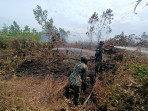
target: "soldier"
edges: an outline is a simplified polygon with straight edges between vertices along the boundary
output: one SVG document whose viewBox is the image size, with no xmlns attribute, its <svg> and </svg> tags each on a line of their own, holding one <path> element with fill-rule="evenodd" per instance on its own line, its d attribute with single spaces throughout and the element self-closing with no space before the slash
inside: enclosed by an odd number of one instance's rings
<svg viewBox="0 0 148 111">
<path fill-rule="evenodd" d="M 98 69 L 100 74 L 101 72 L 102 74 L 102 58 L 104 47 L 104 43 L 105 42 L 101 41 L 100 40 L 99 45 L 96 49 L 95 58 L 96 56 L 95 61 L 95 74 L 98 74 Z"/>
<path fill-rule="evenodd" d="M 70 83 L 70 88 L 71 86 L 74 90 L 74 97 L 73 102 L 75 105 L 76 106 L 77 106 L 79 101 L 81 89 L 81 87 L 84 92 L 85 92 L 87 85 L 88 87 L 87 77 L 88 69 L 87 64 L 88 60 L 87 60 L 86 56 L 82 56 L 81 58 L 81 62 L 77 64 L 73 72 L 69 77 Z"/>
</svg>

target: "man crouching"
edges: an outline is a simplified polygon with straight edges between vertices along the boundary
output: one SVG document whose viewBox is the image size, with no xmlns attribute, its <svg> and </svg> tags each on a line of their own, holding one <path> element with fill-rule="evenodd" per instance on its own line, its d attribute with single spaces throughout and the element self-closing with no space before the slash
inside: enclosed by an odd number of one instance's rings
<svg viewBox="0 0 148 111">
<path fill-rule="evenodd" d="M 82 56 L 81 58 L 81 62 L 78 63 L 75 68 L 73 72 L 69 77 L 70 82 L 70 86 L 73 90 L 74 88 L 74 97 L 73 102 L 75 105 L 76 106 L 78 105 L 80 97 L 80 93 L 82 89 L 85 94 L 86 88 L 88 86 L 87 77 L 88 69 L 87 64 L 88 60 L 87 60 L 86 56 Z M 69 88 L 68 87 L 66 92 L 69 92 Z"/>
</svg>

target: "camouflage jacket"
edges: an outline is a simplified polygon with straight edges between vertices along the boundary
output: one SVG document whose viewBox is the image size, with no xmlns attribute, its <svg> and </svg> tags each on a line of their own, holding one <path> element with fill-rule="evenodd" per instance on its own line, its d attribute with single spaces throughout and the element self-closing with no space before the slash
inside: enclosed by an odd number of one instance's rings
<svg viewBox="0 0 148 111">
<path fill-rule="evenodd" d="M 88 68 L 86 64 L 82 62 L 81 62 L 77 64 L 72 74 L 71 74 L 69 78 L 71 83 L 71 85 L 81 86 L 82 84 L 82 82 L 87 83 L 87 78 Z"/>
</svg>

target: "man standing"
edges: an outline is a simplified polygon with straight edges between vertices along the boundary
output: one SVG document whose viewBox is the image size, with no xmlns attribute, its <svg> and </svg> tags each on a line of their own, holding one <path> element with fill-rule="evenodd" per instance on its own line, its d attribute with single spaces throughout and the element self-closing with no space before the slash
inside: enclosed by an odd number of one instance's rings
<svg viewBox="0 0 148 111">
<path fill-rule="evenodd" d="M 104 47 L 104 42 L 102 41 L 100 41 L 98 47 L 96 49 L 95 58 L 96 56 L 95 61 L 95 73 L 97 76 L 98 72 L 101 73 L 102 73 L 102 58 Z"/>
<path fill-rule="evenodd" d="M 81 62 L 77 64 L 73 72 L 70 76 L 69 78 L 71 86 L 74 90 L 74 97 L 73 101 L 75 105 L 76 106 L 77 106 L 79 101 L 81 89 L 81 87 L 83 87 L 83 91 L 85 91 L 88 84 L 87 81 L 87 77 L 88 69 L 87 64 L 88 60 L 87 60 L 86 56 L 82 56 L 81 58 Z"/>
</svg>

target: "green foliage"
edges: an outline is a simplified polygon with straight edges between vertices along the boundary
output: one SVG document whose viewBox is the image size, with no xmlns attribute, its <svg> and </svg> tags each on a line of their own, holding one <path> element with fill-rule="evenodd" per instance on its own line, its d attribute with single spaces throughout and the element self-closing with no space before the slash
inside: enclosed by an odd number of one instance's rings
<svg viewBox="0 0 148 111">
<path fill-rule="evenodd" d="M 138 79 L 139 81 L 144 82 L 146 77 L 148 77 L 148 68 L 145 67 L 147 66 L 141 65 L 140 66 L 136 66 L 135 69 L 134 77 Z"/>
<path fill-rule="evenodd" d="M 39 24 L 40 26 L 41 24 L 43 31 L 44 29 L 46 36 L 47 34 L 50 40 L 52 35 L 53 36 L 55 33 L 56 28 L 53 24 L 53 22 L 54 22 L 52 18 L 48 20 L 47 17 L 47 10 L 42 10 L 41 6 L 37 5 L 36 9 L 33 9 L 33 12 L 35 16 L 35 18 Z"/>
<path fill-rule="evenodd" d="M 24 28 L 23 33 L 24 35 L 28 35 L 31 34 L 29 26 L 26 25 Z"/>
<path fill-rule="evenodd" d="M 9 31 L 8 35 L 14 35 L 12 36 L 19 35 L 20 35 L 21 31 L 20 32 L 20 28 L 16 21 L 14 21 L 12 26 L 11 24 L 9 27 Z"/>
<path fill-rule="evenodd" d="M 40 25 L 41 25 L 43 29 L 49 30 L 51 32 L 54 26 L 53 27 L 53 22 L 54 22 L 52 18 L 48 20 L 47 17 L 47 12 L 49 11 L 45 10 L 42 10 L 41 6 L 37 5 L 36 9 L 33 9 L 33 12 L 35 16 L 35 18 Z"/>
<path fill-rule="evenodd" d="M 137 74 L 148 75 L 148 70 L 143 66 L 136 66 L 136 72 Z"/>
<path fill-rule="evenodd" d="M 5 24 L 0 32 L 2 35 L 7 35 L 8 33 L 8 27 L 5 25 L 7 24 Z"/>
<path fill-rule="evenodd" d="M 36 29 L 33 28 L 32 31 L 29 27 L 29 26 L 26 25 L 24 28 L 24 30 L 20 29 L 20 27 L 15 20 L 12 25 L 8 26 L 4 25 L 2 29 L 0 31 L 0 48 L 6 48 L 7 44 L 6 46 L 7 43 L 5 42 L 7 41 L 14 38 L 19 39 L 30 38 L 35 41 L 39 41 L 39 40 L 41 37 L 41 32 L 37 32 Z"/>
<path fill-rule="evenodd" d="M 70 31 L 65 31 L 65 29 L 63 28 L 59 28 L 59 32 L 60 32 L 62 38 L 66 40 L 67 39 L 69 34 L 70 34 Z"/>
<path fill-rule="evenodd" d="M 38 23 L 44 27 L 46 25 L 47 19 L 47 10 L 45 10 L 43 11 L 41 7 L 42 6 L 37 5 L 36 9 L 33 9 L 33 12 L 37 21 L 38 21 Z"/>
</svg>

